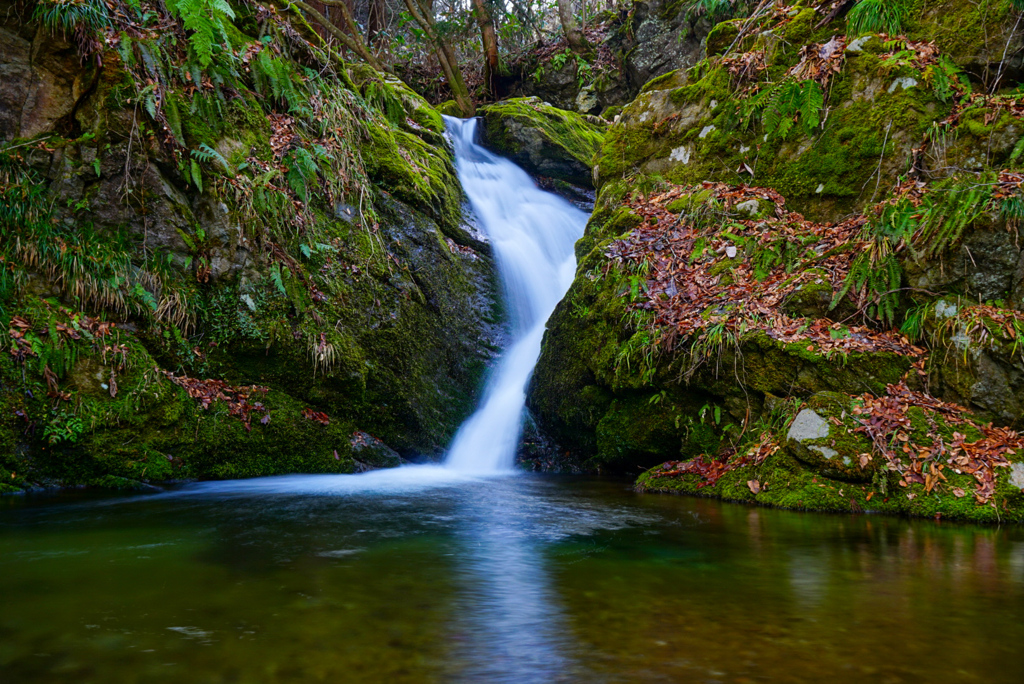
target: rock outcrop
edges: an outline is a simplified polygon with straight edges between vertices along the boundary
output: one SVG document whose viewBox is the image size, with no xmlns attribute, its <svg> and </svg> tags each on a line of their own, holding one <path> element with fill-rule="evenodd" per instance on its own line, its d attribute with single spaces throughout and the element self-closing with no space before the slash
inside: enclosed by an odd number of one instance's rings
<svg viewBox="0 0 1024 684">
<path fill-rule="evenodd" d="M 507 100 L 480 108 L 478 112 L 483 121 L 482 143 L 496 153 L 509 158 L 532 174 L 553 178 L 584 187 L 593 187 L 592 166 L 603 141 L 603 126 L 589 121 L 576 112 L 561 110 L 533 97 Z"/>
<path fill-rule="evenodd" d="M 36 3 L 0 2 L 0 142 L 0 195 L 0 314 L 6 341 L 0 364 L 0 476 L 5 490 L 42 484 L 96 484 L 297 472 L 349 472 L 355 467 L 395 465 L 398 457 L 428 458 L 442 449 L 475 402 L 475 393 L 500 331 L 495 276 L 485 240 L 462 219 L 462 197 L 440 115 L 402 83 L 366 68 L 346 66 L 300 38 L 278 16 L 223 18 L 235 51 L 202 56 L 175 19 L 161 10 L 102 19 L 72 32 L 33 18 Z M 135 27 L 124 34 L 118 20 Z"/>
<path fill-rule="evenodd" d="M 1016 57 L 1001 60 L 1020 41 L 1008 2 L 981 7 L 951 0 L 908 15 L 901 37 L 861 35 L 808 2 L 721 22 L 707 33 L 707 60 L 651 80 L 608 130 L 594 171 L 599 197 L 586 234 L 577 245 L 579 267 L 575 282 L 550 321 L 528 402 L 541 429 L 592 469 L 649 470 L 637 483 L 644 490 L 679 491 L 787 507 L 823 510 L 866 510 L 989 521 L 1024 518 L 1024 493 L 1010 481 L 1017 463 L 1024 462 L 1019 347 L 1021 268 L 1021 113 L 1013 95 L 987 95 L 988 91 L 1016 86 Z M 973 15 L 985 31 L 956 30 L 967 13 Z"/>
</svg>

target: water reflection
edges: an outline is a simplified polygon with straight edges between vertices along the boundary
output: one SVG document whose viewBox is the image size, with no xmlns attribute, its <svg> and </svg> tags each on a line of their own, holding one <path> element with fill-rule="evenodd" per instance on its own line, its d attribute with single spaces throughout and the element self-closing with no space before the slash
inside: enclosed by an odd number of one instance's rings
<svg viewBox="0 0 1024 684">
<path fill-rule="evenodd" d="M 462 664 L 455 674 L 460 681 L 527 682 L 569 681 L 570 674 L 578 669 L 572 655 L 575 650 L 566 628 L 565 617 L 552 588 L 544 556 L 545 548 L 553 536 L 542 527 L 556 525 L 558 518 L 538 517 L 535 498 L 514 487 L 500 486 L 487 491 L 486 496 L 474 496 L 461 503 L 457 510 L 460 564 L 458 606 L 453 631 L 453 662 Z"/>
<path fill-rule="evenodd" d="M 438 476 L 429 488 L 409 481 L 415 472 L 359 479 L 299 478 L 202 485 L 172 496 L 9 507 L 0 514 L 0 669 L 6 682 L 309 682 L 774 681 L 797 682 L 1024 682 L 1024 665 L 1016 651 L 1024 635 L 1024 534 L 1020 527 L 980 528 L 872 517 L 805 515 L 682 498 L 633 495 L 623 483 L 525 476 L 455 481 Z"/>
</svg>

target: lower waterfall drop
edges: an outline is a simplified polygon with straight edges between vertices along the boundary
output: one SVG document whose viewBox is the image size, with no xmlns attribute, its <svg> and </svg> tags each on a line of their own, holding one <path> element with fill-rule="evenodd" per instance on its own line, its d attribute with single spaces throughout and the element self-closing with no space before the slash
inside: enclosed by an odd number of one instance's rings
<svg viewBox="0 0 1024 684">
<path fill-rule="evenodd" d="M 512 467 L 522 426 L 527 383 L 538 359 L 546 321 L 571 284 L 575 270 L 574 244 L 582 235 L 589 216 L 561 198 L 539 189 L 529 175 L 510 161 L 488 151 L 475 143 L 477 119 L 445 118 L 454 146 L 456 168 L 462 185 L 480 225 L 490 240 L 510 318 L 512 341 L 487 379 L 479 408 L 458 430 L 444 465 L 453 470 L 483 474 L 509 471 Z"/>
</svg>

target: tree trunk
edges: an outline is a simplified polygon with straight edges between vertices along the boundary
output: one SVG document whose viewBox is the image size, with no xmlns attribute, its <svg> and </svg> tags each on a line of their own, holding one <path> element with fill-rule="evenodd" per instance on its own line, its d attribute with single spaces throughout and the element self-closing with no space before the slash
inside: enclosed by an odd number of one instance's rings
<svg viewBox="0 0 1024 684">
<path fill-rule="evenodd" d="M 346 47 L 356 53 L 368 64 L 379 71 L 390 71 L 379 62 L 368 49 L 346 5 L 339 0 L 320 0 L 321 4 L 329 6 L 342 8 L 342 14 L 353 35 L 344 32 L 322 14 L 302 0 L 291 0 L 290 5 L 299 9 L 308 17 L 321 26 Z"/>
<path fill-rule="evenodd" d="M 581 54 L 587 52 L 588 46 L 573 17 L 572 11 L 571 0 L 557 0 L 557 3 L 559 16 L 568 45 L 575 52 Z"/>
<path fill-rule="evenodd" d="M 380 47 L 381 41 L 381 33 L 385 27 L 386 23 L 386 0 L 369 0 L 368 17 L 367 36 L 371 44 L 376 47 Z"/>
<path fill-rule="evenodd" d="M 463 116 L 468 117 L 473 116 L 475 112 L 475 106 L 464 80 L 455 55 L 454 51 L 448 43 L 440 37 L 435 28 L 432 14 L 424 11 L 415 0 L 403 0 L 411 15 L 424 31 L 434 48 L 446 77 L 455 100 Z"/>
<path fill-rule="evenodd" d="M 484 78 L 486 86 L 490 95 L 495 98 L 501 98 L 498 85 L 498 78 L 500 74 L 500 65 L 497 41 L 495 32 L 493 19 L 486 5 L 486 0 L 473 0 L 474 13 L 481 32 L 482 46 L 484 54 Z"/>
</svg>

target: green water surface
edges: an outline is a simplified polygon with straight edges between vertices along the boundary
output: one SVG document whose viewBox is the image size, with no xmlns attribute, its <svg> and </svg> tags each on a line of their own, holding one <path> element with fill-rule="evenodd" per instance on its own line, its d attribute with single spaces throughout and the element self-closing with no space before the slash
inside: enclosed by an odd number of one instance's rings
<svg viewBox="0 0 1024 684">
<path fill-rule="evenodd" d="M 365 476 L 307 476 L 193 485 L 164 495 L 9 497 L 0 499 L 0 683 L 32 682 L 743 682 L 1024 682 L 1024 531 L 1019 527 L 985 528 L 864 516 L 834 516 L 766 510 L 691 498 L 635 494 L 622 481 L 521 475 L 485 479 L 455 478 L 431 468 Z"/>
</svg>

